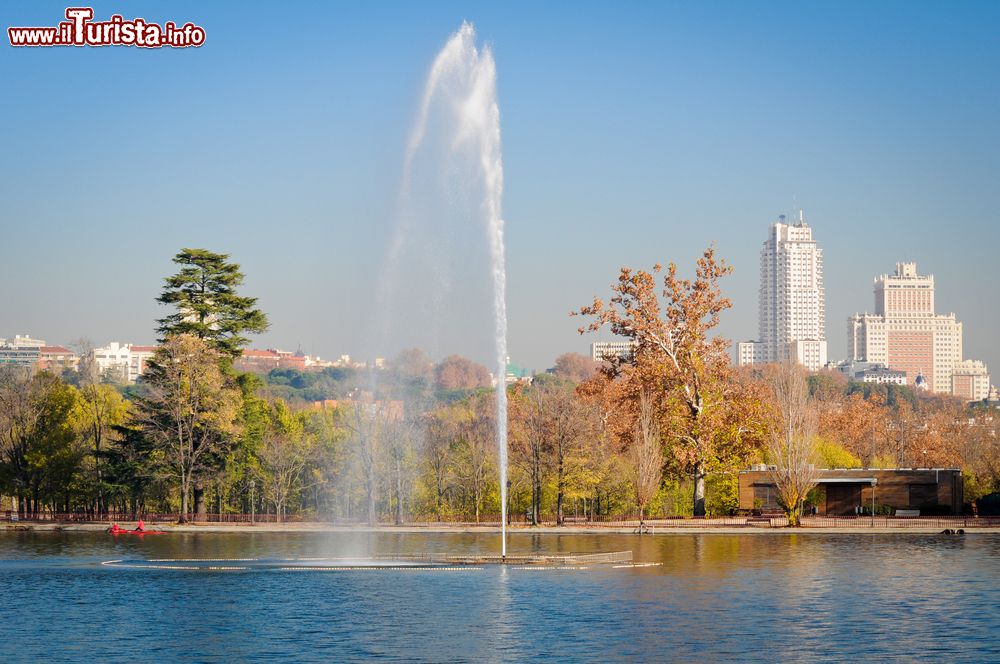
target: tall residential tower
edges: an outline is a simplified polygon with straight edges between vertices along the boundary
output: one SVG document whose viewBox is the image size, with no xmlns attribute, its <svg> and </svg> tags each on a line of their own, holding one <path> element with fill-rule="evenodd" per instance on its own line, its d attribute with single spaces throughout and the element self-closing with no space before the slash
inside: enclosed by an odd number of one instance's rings
<svg viewBox="0 0 1000 664">
<path fill-rule="evenodd" d="M 813 238 L 811 228 L 805 224 L 801 211 L 797 224 L 786 224 L 784 215 L 770 227 L 768 237 L 762 248 L 759 297 L 759 340 L 739 343 L 737 352 L 739 364 L 761 364 L 774 362 L 795 361 L 811 370 L 818 370 L 827 363 L 827 347 L 825 337 L 825 304 L 824 300 L 822 252 Z"/>
</svg>

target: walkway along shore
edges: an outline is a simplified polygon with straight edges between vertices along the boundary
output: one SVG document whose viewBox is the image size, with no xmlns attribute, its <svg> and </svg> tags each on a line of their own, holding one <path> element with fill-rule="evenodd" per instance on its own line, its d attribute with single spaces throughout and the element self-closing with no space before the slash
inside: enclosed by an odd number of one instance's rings
<svg viewBox="0 0 1000 664">
<path fill-rule="evenodd" d="M 983 521 L 992 525 L 972 525 L 973 520 L 969 519 L 969 525 L 936 523 L 909 523 L 904 526 L 843 526 L 813 527 L 723 526 L 704 525 L 698 526 L 674 525 L 659 527 L 653 524 L 644 536 L 704 534 L 712 535 L 865 534 L 939 534 L 946 528 L 954 530 L 962 527 L 967 535 L 1000 533 L 1000 526 L 995 520 Z M 156 529 L 174 533 L 347 533 L 471 533 L 498 534 L 496 525 L 448 524 L 363 526 L 316 523 L 267 523 L 245 524 L 204 523 L 170 524 L 156 523 Z M 631 535 L 636 534 L 636 527 L 602 527 L 582 525 L 559 526 L 513 526 L 508 531 L 509 535 L 528 534 L 602 534 Z M 5 531 L 105 532 L 111 524 L 95 522 L 81 523 L 37 522 L 4 523 Z M 118 522 L 123 529 L 132 529 L 136 524 L 129 522 Z"/>
</svg>

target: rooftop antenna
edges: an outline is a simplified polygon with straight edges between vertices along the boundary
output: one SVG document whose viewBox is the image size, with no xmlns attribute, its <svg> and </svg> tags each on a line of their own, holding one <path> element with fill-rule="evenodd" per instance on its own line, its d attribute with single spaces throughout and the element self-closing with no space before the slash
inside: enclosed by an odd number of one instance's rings
<svg viewBox="0 0 1000 664">
<path fill-rule="evenodd" d="M 803 226 L 804 224 L 804 212 L 802 208 L 800 208 L 799 211 L 799 226 Z"/>
</svg>

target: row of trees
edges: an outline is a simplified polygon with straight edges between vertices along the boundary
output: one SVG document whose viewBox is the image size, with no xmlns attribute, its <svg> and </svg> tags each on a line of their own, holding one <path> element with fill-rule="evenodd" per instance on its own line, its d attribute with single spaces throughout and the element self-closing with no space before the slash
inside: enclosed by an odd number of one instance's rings
<svg viewBox="0 0 1000 664">
<path fill-rule="evenodd" d="M 314 375 L 279 370 L 266 378 L 236 372 L 232 366 L 249 333 L 265 330 L 268 321 L 252 299 L 236 293 L 244 275 L 225 255 L 186 249 L 176 256 L 180 271 L 168 279 L 159 300 L 175 310 L 159 322 L 160 346 L 142 383 L 125 392 L 85 370 L 70 383 L 50 374 L 10 368 L 0 371 L 0 495 L 13 496 L 24 517 L 46 511 L 90 514 L 168 512 L 186 517 L 212 512 L 269 511 L 281 520 L 291 514 L 352 521 L 493 520 L 500 511 L 495 449 L 495 402 L 484 367 L 454 356 L 434 365 L 420 350 L 406 350 L 379 372 L 337 371 Z M 727 513 L 737 506 L 736 473 L 754 461 L 771 464 L 784 506 L 794 519 L 809 498 L 817 467 L 928 465 L 963 467 L 969 498 L 1000 489 L 1000 451 L 991 414 L 951 400 L 880 387 L 864 389 L 831 372 L 810 376 L 794 366 L 778 366 L 748 371 L 731 366 L 726 342 L 712 333 L 729 304 L 719 283 L 731 271 L 709 248 L 698 260 L 693 280 L 681 278 L 675 265 L 648 271 L 623 269 L 607 304 L 599 299 L 575 313 L 590 319 L 581 331 L 605 328 L 635 343 L 631 354 L 598 365 L 575 353 L 559 357 L 552 372 L 509 387 L 510 513 L 534 523 L 573 516 L 695 514 Z M 338 408 L 324 408 L 301 395 L 318 388 L 336 394 Z"/>
</svg>

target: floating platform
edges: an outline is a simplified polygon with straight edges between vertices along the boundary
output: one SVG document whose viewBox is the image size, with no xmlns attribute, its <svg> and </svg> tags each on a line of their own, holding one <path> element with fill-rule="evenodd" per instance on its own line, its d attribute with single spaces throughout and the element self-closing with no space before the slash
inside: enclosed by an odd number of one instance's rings
<svg viewBox="0 0 1000 664">
<path fill-rule="evenodd" d="M 619 552 L 571 554 L 514 554 L 505 556 L 478 554 L 436 554 L 325 558 L 185 558 L 130 560 L 125 559 L 104 561 L 103 566 L 129 569 L 207 571 L 294 571 L 299 572 L 369 570 L 395 570 L 464 571 L 481 570 L 488 566 L 506 566 L 516 569 L 583 569 L 600 565 L 615 567 L 643 567 L 649 564 L 633 563 L 631 550 Z"/>
</svg>

